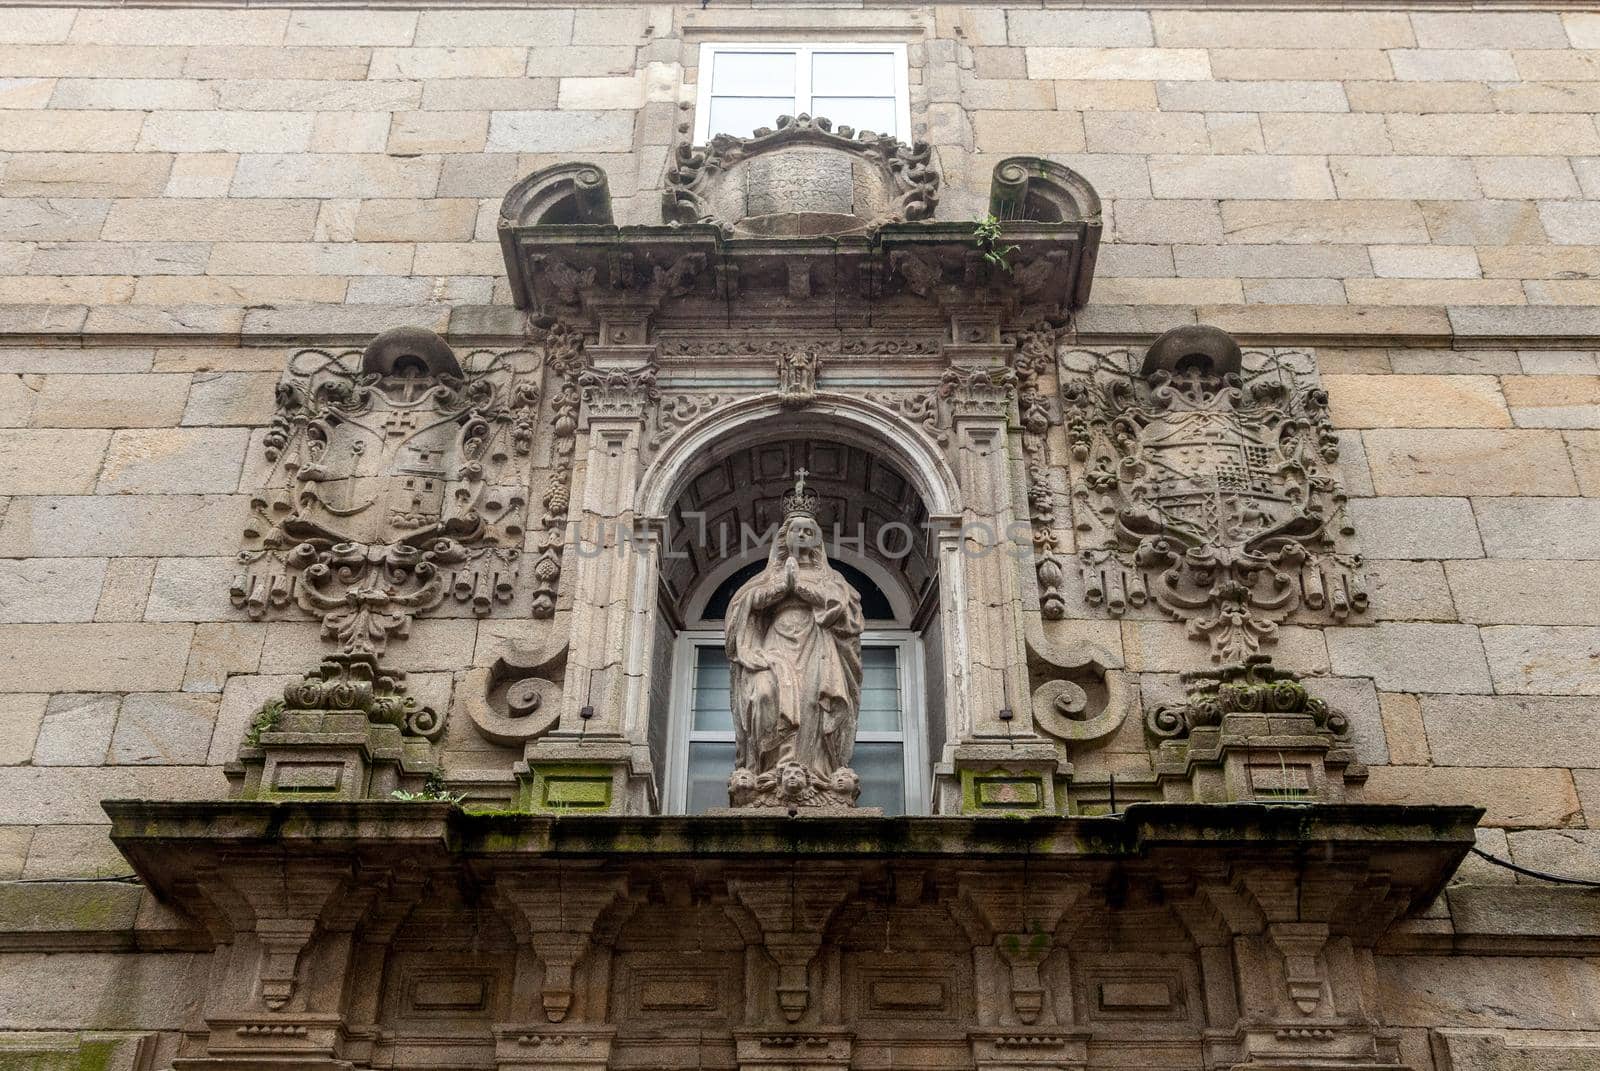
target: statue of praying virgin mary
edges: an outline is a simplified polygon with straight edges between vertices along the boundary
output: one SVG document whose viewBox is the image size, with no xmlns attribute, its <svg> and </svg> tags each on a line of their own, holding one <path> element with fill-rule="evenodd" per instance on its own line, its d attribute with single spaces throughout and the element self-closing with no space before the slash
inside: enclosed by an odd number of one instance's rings
<svg viewBox="0 0 1600 1071">
<path fill-rule="evenodd" d="M 859 778 L 849 766 L 856 736 L 862 677 L 860 642 L 863 620 L 858 592 L 827 561 L 816 513 L 817 495 L 804 487 L 805 469 L 799 470 L 795 488 L 784 496 L 785 514 L 765 567 L 733 596 L 728 612 L 726 650 L 731 668 L 731 699 L 736 742 L 736 767 L 728 783 L 733 807 L 853 807 L 860 791 Z"/>
</svg>

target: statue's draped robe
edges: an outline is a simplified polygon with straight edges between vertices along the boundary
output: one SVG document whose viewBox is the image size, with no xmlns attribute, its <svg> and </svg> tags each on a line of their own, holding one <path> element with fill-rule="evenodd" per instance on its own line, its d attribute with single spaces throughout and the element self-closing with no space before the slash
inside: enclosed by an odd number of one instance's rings
<svg viewBox="0 0 1600 1071">
<path fill-rule="evenodd" d="M 862 679 L 859 639 L 863 623 L 859 595 L 815 548 L 800 551 L 794 592 L 786 591 L 786 556 L 781 538 L 770 555 L 767 568 L 735 594 L 728 612 L 727 649 L 731 671 L 731 692 L 737 744 L 736 765 L 759 775 L 773 770 L 781 763 L 796 761 L 824 783 L 851 761 Z"/>
</svg>

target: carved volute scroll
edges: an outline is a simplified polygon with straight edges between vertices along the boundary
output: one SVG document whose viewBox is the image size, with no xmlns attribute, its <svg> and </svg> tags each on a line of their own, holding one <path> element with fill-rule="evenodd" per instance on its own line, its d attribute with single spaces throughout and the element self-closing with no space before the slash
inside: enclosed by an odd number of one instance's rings
<svg viewBox="0 0 1600 1071">
<path fill-rule="evenodd" d="M 862 232 L 886 223 L 921 220 L 931 215 L 938 199 L 939 175 L 931 168 L 931 150 L 924 142 L 907 146 L 891 136 L 832 124 L 828 119 L 804 115 L 778 117 L 776 129 L 761 128 L 748 138 L 720 134 L 703 148 L 680 144 L 674 166 L 668 172 L 662 210 L 666 222 L 715 224 L 728 234 L 771 236 L 835 235 Z"/>
<path fill-rule="evenodd" d="M 463 365 L 437 334 L 399 328 L 379 336 L 362 352 L 300 351 L 277 390 L 277 410 L 264 442 L 270 467 L 263 490 L 254 497 L 231 597 L 255 619 L 292 602 L 321 622 L 324 635 L 337 641 L 346 655 L 380 655 L 392 636 L 405 636 L 415 616 L 453 598 L 481 616 L 512 598 L 520 568 L 534 421 L 541 390 L 528 353 L 473 353 Z"/>
<path fill-rule="evenodd" d="M 1350 530 L 1334 469 L 1339 447 L 1308 355 L 1260 350 L 1245 355 L 1223 331 L 1192 326 L 1163 334 L 1138 363 L 1129 351 L 1071 351 L 1063 355 L 1061 386 L 1071 452 L 1073 514 L 1085 599 L 1117 616 L 1150 603 L 1188 624 L 1190 634 L 1209 643 L 1216 662 L 1241 662 L 1273 639 L 1278 623 L 1297 611 L 1340 622 L 1368 605 L 1358 557 L 1342 546 Z"/>
</svg>

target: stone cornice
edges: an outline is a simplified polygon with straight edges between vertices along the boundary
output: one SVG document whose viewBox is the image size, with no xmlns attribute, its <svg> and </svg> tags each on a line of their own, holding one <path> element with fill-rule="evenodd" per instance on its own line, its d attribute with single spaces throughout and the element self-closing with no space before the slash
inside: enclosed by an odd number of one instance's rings
<svg viewBox="0 0 1600 1071">
<path fill-rule="evenodd" d="M 1081 344 L 1146 345 L 1171 327 L 1204 322 L 1221 328 L 1245 345 L 1442 347 L 1462 349 L 1565 348 L 1595 349 L 1600 343 L 1600 308 L 1585 306 L 1140 305 L 1099 305 L 1092 302 L 1075 313 L 1068 339 Z M 398 325 L 425 326 L 444 334 L 453 345 L 515 345 L 525 337 L 530 314 L 508 306 L 307 306 L 272 310 L 214 307 L 0 305 L 0 348 L 43 345 L 66 347 L 115 346 L 363 346 L 375 333 Z"/>
<path fill-rule="evenodd" d="M 1113 816 L 989 820 L 948 817 L 550 817 L 519 813 L 470 813 L 445 803 L 384 801 L 306 802 L 108 800 L 102 805 L 112 820 L 112 839 L 158 893 L 168 895 L 209 860 L 252 854 L 326 860 L 336 856 L 447 867 L 452 860 L 473 860 L 475 866 L 517 865 L 539 860 L 610 860 L 620 865 L 688 858 L 703 862 L 799 857 L 876 865 L 888 858 L 967 865 L 1025 860 L 1029 865 L 1080 872 L 1087 877 L 1111 864 L 1190 867 L 1228 864 L 1328 860 L 1381 872 L 1420 907 L 1436 896 L 1471 846 L 1481 809 L 1466 806 L 1194 804 L 1135 804 Z"/>
</svg>

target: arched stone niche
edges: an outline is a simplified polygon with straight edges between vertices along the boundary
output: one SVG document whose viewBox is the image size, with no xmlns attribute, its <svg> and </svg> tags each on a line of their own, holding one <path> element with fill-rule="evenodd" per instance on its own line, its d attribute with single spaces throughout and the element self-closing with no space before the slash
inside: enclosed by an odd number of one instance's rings
<svg viewBox="0 0 1600 1071">
<path fill-rule="evenodd" d="M 763 442 L 708 463 L 672 505 L 661 575 L 662 593 L 688 623 L 703 617 L 706 604 L 728 577 L 766 554 L 765 536 L 782 520 L 782 493 L 792 485 L 795 473 L 805 469 L 807 486 L 819 493 L 819 522 L 828 544 L 829 558 L 861 570 L 888 599 L 894 624 L 909 624 L 933 590 L 937 566 L 930 551 L 926 510 L 912 482 L 894 464 L 863 446 L 809 437 Z"/>
<path fill-rule="evenodd" d="M 962 560 L 941 550 L 955 535 L 951 522 L 961 502 L 956 480 L 939 448 L 897 414 L 877 404 L 841 394 L 820 391 L 803 411 L 785 406 L 777 393 L 752 396 L 716 408 L 666 442 L 640 480 L 635 502 L 637 524 L 656 533 L 655 560 L 648 564 L 656 597 L 638 610 L 632 628 L 641 657 L 635 663 L 649 690 L 623 706 L 642 715 L 623 730 L 631 741 L 647 740 L 653 767 L 664 773 L 672 687 L 670 663 L 680 629 L 700 624 L 698 614 L 715 589 L 739 568 L 766 554 L 770 543 L 739 547 L 741 526 L 758 536 L 781 516 L 781 498 L 802 466 L 821 498 L 820 518 L 830 557 L 859 570 L 888 596 L 894 615 L 868 626 L 908 629 L 921 640 L 920 725 L 922 754 L 936 758 L 950 732 L 943 691 L 952 632 L 944 626 L 949 597 L 960 589 Z M 887 524 L 902 525 L 911 545 L 900 555 L 901 528 L 880 547 L 878 537 Z M 725 553 L 718 535 L 721 528 L 730 533 Z M 834 542 L 835 523 L 847 538 Z"/>
</svg>

